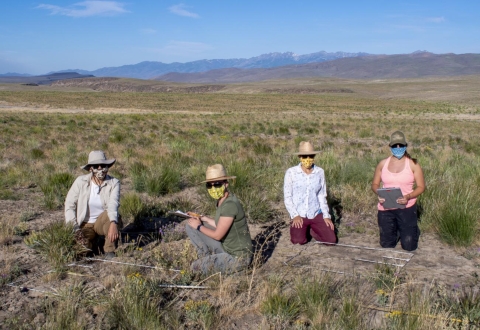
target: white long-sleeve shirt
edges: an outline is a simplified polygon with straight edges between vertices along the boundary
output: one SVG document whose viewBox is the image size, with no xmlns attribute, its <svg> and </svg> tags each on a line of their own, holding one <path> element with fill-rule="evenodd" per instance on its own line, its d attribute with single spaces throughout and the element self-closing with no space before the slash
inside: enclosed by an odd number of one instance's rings
<svg viewBox="0 0 480 330">
<path fill-rule="evenodd" d="M 289 168 L 286 172 L 284 182 L 284 203 L 292 219 L 299 215 L 304 218 L 313 219 L 317 214 L 322 213 L 324 218 L 330 218 L 329 210 L 326 197 L 327 197 L 326 183 L 323 169 L 314 165 L 313 170 L 311 174 L 307 174 L 301 169 L 301 162 L 299 165 Z"/>
</svg>

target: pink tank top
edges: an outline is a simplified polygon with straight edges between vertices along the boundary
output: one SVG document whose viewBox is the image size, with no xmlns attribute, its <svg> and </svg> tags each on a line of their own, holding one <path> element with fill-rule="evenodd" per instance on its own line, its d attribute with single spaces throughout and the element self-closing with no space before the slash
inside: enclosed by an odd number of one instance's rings
<svg viewBox="0 0 480 330">
<path fill-rule="evenodd" d="M 391 156 L 390 156 L 385 163 L 381 173 L 381 177 L 382 187 L 384 188 L 399 187 L 401 190 L 404 196 L 412 192 L 413 190 L 413 185 L 415 180 L 413 172 L 410 167 L 410 161 L 407 157 L 405 160 L 405 168 L 401 172 L 397 173 L 393 173 L 388 170 L 388 166 L 390 162 Z M 416 202 L 416 198 L 412 198 L 407 203 L 406 207 L 412 207 Z M 385 208 L 378 202 L 378 210 L 385 210 Z"/>
</svg>

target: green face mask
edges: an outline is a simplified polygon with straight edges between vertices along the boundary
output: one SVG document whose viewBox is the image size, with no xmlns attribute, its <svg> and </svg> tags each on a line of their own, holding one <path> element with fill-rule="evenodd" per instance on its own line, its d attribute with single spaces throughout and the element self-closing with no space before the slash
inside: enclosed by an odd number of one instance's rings
<svg viewBox="0 0 480 330">
<path fill-rule="evenodd" d="M 225 185 L 221 185 L 223 186 L 217 188 L 213 186 L 207 189 L 207 190 L 209 194 L 213 199 L 217 200 L 223 197 L 225 192 Z"/>
<path fill-rule="evenodd" d="M 313 168 L 312 167 L 314 164 L 314 159 L 312 158 L 301 158 L 301 162 L 303 166 L 307 169 Z"/>
</svg>

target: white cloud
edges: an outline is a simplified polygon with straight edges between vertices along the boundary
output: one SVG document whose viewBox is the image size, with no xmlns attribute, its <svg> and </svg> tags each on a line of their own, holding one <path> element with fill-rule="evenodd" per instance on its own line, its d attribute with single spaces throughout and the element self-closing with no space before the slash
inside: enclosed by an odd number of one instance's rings
<svg viewBox="0 0 480 330">
<path fill-rule="evenodd" d="M 180 4 L 179 4 L 169 7 L 170 12 L 181 16 L 196 18 L 197 18 L 201 17 L 197 14 L 187 10 L 186 8 L 190 8 L 189 7 L 182 3 Z"/>
<path fill-rule="evenodd" d="M 156 34 L 157 32 L 157 30 L 150 28 L 143 28 L 145 29 L 140 29 L 140 32 L 143 34 Z"/>
<path fill-rule="evenodd" d="M 437 23 L 442 23 L 446 21 L 444 17 L 443 16 L 441 17 L 430 17 L 426 18 L 427 23 L 428 22 Z"/>
<path fill-rule="evenodd" d="M 119 2 L 113 1 L 82 1 L 84 2 L 79 2 L 67 7 L 62 7 L 54 5 L 46 4 L 41 4 L 36 8 L 49 10 L 51 15 L 61 15 L 73 17 L 107 16 L 111 16 L 129 12 L 123 8 L 126 5 Z"/>
</svg>

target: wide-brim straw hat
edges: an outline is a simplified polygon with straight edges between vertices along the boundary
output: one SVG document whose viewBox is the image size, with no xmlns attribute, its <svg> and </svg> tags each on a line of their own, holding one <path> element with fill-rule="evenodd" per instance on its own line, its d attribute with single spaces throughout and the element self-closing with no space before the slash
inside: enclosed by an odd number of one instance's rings
<svg viewBox="0 0 480 330">
<path fill-rule="evenodd" d="M 314 148 L 311 142 L 307 141 L 303 141 L 299 143 L 299 152 L 295 153 L 292 154 L 297 155 L 311 155 L 320 153 L 322 151 L 318 151 L 314 150 Z"/>
<path fill-rule="evenodd" d="M 404 133 L 400 131 L 395 131 L 391 136 L 389 146 L 392 146 L 397 144 L 406 145 L 407 145 L 406 139 Z"/>
<path fill-rule="evenodd" d="M 89 152 L 88 163 L 80 168 L 83 168 L 81 169 L 88 170 L 91 165 L 109 165 L 109 166 L 113 165 L 116 161 L 116 159 L 107 159 L 105 153 L 100 150 L 97 150 Z"/>
<path fill-rule="evenodd" d="M 214 164 L 214 165 L 207 167 L 206 174 L 206 180 L 201 182 L 202 183 L 219 181 L 231 179 L 235 179 L 237 177 L 235 176 L 228 176 L 225 169 L 223 165 L 219 164 Z"/>
</svg>

